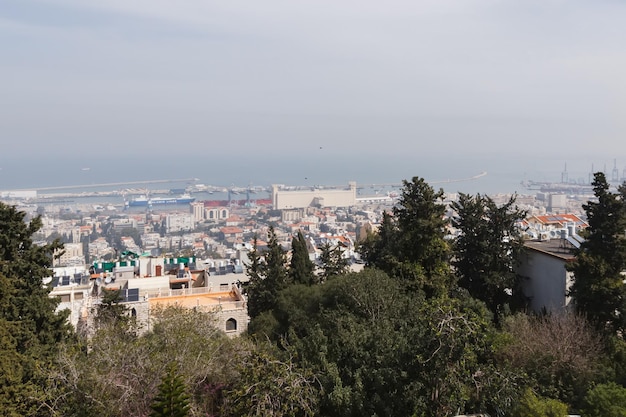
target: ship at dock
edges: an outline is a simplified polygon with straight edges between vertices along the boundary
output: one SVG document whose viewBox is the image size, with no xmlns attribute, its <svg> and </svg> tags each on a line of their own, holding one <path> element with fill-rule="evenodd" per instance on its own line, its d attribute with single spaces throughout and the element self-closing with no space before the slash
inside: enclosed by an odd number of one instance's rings
<svg viewBox="0 0 626 417">
<path fill-rule="evenodd" d="M 147 207 L 165 205 L 188 204 L 193 202 L 197 199 L 188 194 L 184 194 L 178 197 L 149 197 L 144 195 L 132 199 L 125 202 L 125 206 L 130 207 Z"/>
</svg>

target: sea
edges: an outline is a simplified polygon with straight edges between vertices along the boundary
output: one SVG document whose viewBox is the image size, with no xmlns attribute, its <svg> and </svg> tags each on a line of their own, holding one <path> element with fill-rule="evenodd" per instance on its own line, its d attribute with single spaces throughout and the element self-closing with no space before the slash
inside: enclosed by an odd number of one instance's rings
<svg viewBox="0 0 626 417">
<path fill-rule="evenodd" d="M 524 181 L 560 182 L 565 172 L 570 181 L 587 182 L 593 170 L 604 170 L 608 177 L 612 170 L 618 170 L 621 178 L 626 171 L 616 158 L 608 157 L 592 161 L 585 157 L 565 159 L 559 156 L 538 158 L 509 155 L 440 156 L 418 155 L 330 155 L 321 159 L 295 154 L 287 156 L 233 155 L 217 156 L 175 155 L 168 157 L 143 156 L 137 157 L 114 155 L 109 156 L 59 157 L 0 158 L 0 191 L 35 189 L 40 193 L 95 191 L 108 191 L 126 189 L 151 191 L 164 189 L 181 190 L 192 184 L 200 184 L 223 188 L 258 188 L 278 184 L 309 187 L 346 185 L 351 181 L 356 181 L 360 194 L 373 195 L 391 188 L 399 188 L 404 180 L 410 181 L 414 177 L 421 177 L 437 189 L 442 188 L 446 193 L 493 194 L 535 194 L 523 185 Z M 201 199 L 227 199 L 226 193 L 216 193 Z M 267 198 L 266 194 L 256 198 Z"/>
</svg>

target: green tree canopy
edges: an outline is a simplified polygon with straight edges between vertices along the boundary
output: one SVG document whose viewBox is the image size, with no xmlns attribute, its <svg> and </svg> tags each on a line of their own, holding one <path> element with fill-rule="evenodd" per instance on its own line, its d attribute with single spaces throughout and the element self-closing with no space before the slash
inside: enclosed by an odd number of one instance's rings
<svg viewBox="0 0 626 417">
<path fill-rule="evenodd" d="M 611 382 L 604 384 L 600 384 L 589 391 L 585 398 L 585 406 L 583 410 L 583 416 L 588 417 L 622 417 L 626 416 L 626 388 Z"/>
<path fill-rule="evenodd" d="M 71 344 L 58 346 L 60 368 L 49 377 L 56 383 L 55 401 L 51 406 L 56 415 L 72 417 L 96 416 L 109 417 L 145 416 L 150 413 L 153 400 L 159 392 L 160 376 L 168 374 L 168 365 L 175 363 L 176 374 L 183 382 L 189 396 L 189 415 L 217 415 L 222 405 L 222 390 L 236 378 L 235 365 L 241 360 L 240 356 L 248 347 L 238 345 L 238 341 L 228 339 L 225 334 L 216 328 L 216 319 L 213 314 L 177 306 L 152 309 L 149 327 L 143 334 L 122 332 L 115 326 L 105 326 L 98 328 L 89 342 L 89 349 Z"/>
<path fill-rule="evenodd" d="M 227 398 L 224 416 L 237 417 L 262 417 L 266 416 L 287 417 L 312 417 L 316 414 L 319 397 L 319 384 L 311 371 L 299 367 L 287 353 L 284 358 L 271 346 L 264 344 L 258 344 L 256 348 L 246 353 L 236 367 L 238 374 L 237 380 L 226 394 Z"/>
<path fill-rule="evenodd" d="M 516 404 L 511 413 L 511 417 L 567 417 L 567 406 L 566 404 L 554 399 L 539 397 L 529 388 L 527 388 L 517 404 Z"/>
<path fill-rule="evenodd" d="M 350 270 L 350 260 L 344 256 L 344 251 L 341 244 L 331 245 L 330 242 L 325 242 L 321 247 L 320 261 L 321 265 L 319 273 L 319 280 L 324 283 L 329 277 L 347 274 Z"/>
<path fill-rule="evenodd" d="M 289 275 L 291 283 L 311 285 L 318 282 L 314 272 L 315 266 L 309 256 L 308 246 L 304 237 L 301 231 L 299 231 L 292 239 L 292 247 L 290 264 L 289 269 Z"/>
<path fill-rule="evenodd" d="M 574 300 L 578 311 L 588 316 L 596 325 L 614 330 L 626 330 L 626 287 L 623 283 L 622 271 L 626 265 L 626 239 L 624 235 L 626 220 L 624 202 L 619 199 L 617 194 L 609 191 L 609 185 L 603 173 L 599 172 L 594 174 L 593 184 L 596 201 L 590 201 L 583 206 L 586 213 L 589 225 L 586 232 L 586 238 L 577 252 L 575 261 L 567 267 L 574 275 L 570 293 Z"/>
<path fill-rule="evenodd" d="M 72 336 L 71 328 L 67 323 L 67 312 L 55 313 L 59 300 L 48 296 L 52 288 L 43 284 L 43 279 L 52 275 L 50 268 L 54 251 L 63 248 L 58 241 L 41 246 L 33 244 L 32 237 L 42 226 L 39 216 L 29 223 L 25 222 L 25 213 L 0 202 L 0 349 L 3 353 L 0 359 L 0 366 L 5 372 L 0 379 L 0 406 L 5 416 L 22 416 L 42 412 L 41 407 L 49 397 L 46 391 L 45 370 L 51 366 L 55 351 L 59 344 Z"/>
<path fill-rule="evenodd" d="M 490 197 L 477 194 L 476 196 L 460 193 L 459 199 L 451 204 L 452 209 L 456 212 L 451 224 L 461 232 L 454 242 L 454 265 L 460 286 L 467 289 L 472 296 L 485 302 L 490 310 L 497 316 L 507 308 L 524 306 L 524 299 L 520 286 L 520 278 L 514 271 L 523 248 L 523 241 L 514 223 L 525 217 L 526 212 L 515 208 L 516 197 L 512 196 L 506 203 L 499 207 Z"/>
<path fill-rule="evenodd" d="M 151 405 L 151 417 L 187 417 L 189 410 L 189 396 L 186 392 L 186 388 L 184 382 L 181 377 L 177 372 L 176 364 L 172 362 L 168 367 L 166 373 L 158 387 L 158 392 Z"/>
<path fill-rule="evenodd" d="M 454 277 L 450 270 L 449 260 L 450 256 L 450 248 L 445 238 L 447 222 L 444 216 L 446 208 L 443 202 L 443 190 L 436 191 L 421 178 L 415 176 L 411 182 L 404 180 L 401 195 L 391 215 L 385 215 L 377 236 L 369 237 L 361 247 L 361 252 L 368 266 L 375 266 L 383 270 L 393 277 L 403 281 L 408 290 L 415 291 L 423 291 L 432 296 L 448 292 L 454 284 Z"/>
<path fill-rule="evenodd" d="M 268 232 L 268 244 L 267 249 L 259 253 L 255 238 L 255 243 L 253 249 L 249 255 L 250 262 L 246 267 L 246 273 L 249 278 L 248 282 L 242 284 L 244 294 L 247 296 L 248 315 L 253 319 L 265 312 L 270 311 L 275 307 L 279 292 L 287 286 L 288 282 L 288 273 L 286 265 L 286 253 L 280 244 L 274 229 L 271 225 Z"/>
<path fill-rule="evenodd" d="M 405 415 L 446 416 L 460 408 L 491 410 L 505 407 L 516 393 L 502 375 L 507 373 L 494 370 L 490 343 L 494 332 L 490 314 L 483 304 L 468 297 L 461 299 L 442 297 L 425 298 L 419 293 L 409 293 L 401 282 L 376 269 L 368 268 L 360 272 L 330 278 L 323 286 L 293 286 L 282 291 L 274 313 L 278 327 L 270 333 L 281 347 L 294 349 L 301 363 L 315 372 L 324 388 L 320 402 L 320 414 L 338 416 L 377 415 Z"/>
</svg>

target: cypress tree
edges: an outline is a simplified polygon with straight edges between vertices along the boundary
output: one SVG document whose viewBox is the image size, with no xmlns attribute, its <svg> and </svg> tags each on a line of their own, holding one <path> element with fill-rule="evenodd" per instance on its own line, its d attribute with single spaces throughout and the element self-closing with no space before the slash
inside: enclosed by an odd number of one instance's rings
<svg viewBox="0 0 626 417">
<path fill-rule="evenodd" d="M 255 236 L 252 252 L 251 250 L 248 254 L 249 261 L 246 265 L 246 275 L 249 277 L 247 282 L 242 283 L 242 289 L 247 298 L 247 306 L 248 314 L 251 318 L 255 318 L 268 308 L 271 304 L 271 294 L 264 284 L 264 276 L 262 259 L 258 247 L 258 240 Z"/>
<path fill-rule="evenodd" d="M 292 248 L 290 265 L 289 270 L 289 277 L 292 283 L 310 285 L 317 283 L 317 279 L 314 272 L 315 266 L 310 259 L 306 241 L 301 231 L 298 231 L 297 235 L 292 238 Z"/>
<path fill-rule="evenodd" d="M 286 264 L 286 253 L 278 241 L 274 228 L 270 226 L 268 233 L 268 248 L 261 253 L 259 253 L 255 240 L 254 250 L 249 254 L 250 262 L 247 266 L 246 272 L 250 280 L 243 287 L 244 292 L 248 298 L 247 302 L 248 314 L 252 319 L 258 316 L 263 312 L 272 310 L 276 305 L 279 292 L 287 285 L 288 279 Z"/>
</svg>

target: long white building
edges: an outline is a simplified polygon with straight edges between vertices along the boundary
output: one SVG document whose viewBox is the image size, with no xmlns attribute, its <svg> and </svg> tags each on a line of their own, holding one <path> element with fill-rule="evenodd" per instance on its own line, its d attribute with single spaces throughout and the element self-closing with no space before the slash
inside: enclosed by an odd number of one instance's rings
<svg viewBox="0 0 626 417">
<path fill-rule="evenodd" d="M 349 182 L 347 187 L 330 187 L 326 188 L 316 187 L 296 187 L 284 188 L 278 185 L 272 185 L 272 200 L 273 208 L 277 210 L 305 208 L 313 206 L 322 207 L 348 207 L 356 205 L 357 186 L 355 182 Z"/>
</svg>

